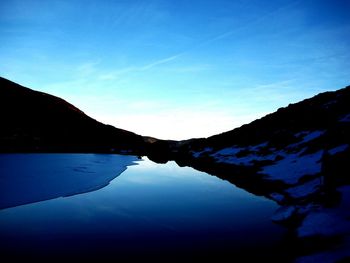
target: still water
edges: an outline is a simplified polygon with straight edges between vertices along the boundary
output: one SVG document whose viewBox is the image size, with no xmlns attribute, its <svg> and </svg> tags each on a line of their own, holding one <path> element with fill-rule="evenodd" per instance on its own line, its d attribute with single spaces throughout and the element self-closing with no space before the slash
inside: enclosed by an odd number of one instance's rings
<svg viewBox="0 0 350 263">
<path fill-rule="evenodd" d="M 92 259 L 116 262 L 156 262 L 196 262 L 204 259 L 219 262 L 244 262 L 254 258 L 279 262 L 286 262 L 287 258 L 283 251 L 284 228 L 272 223 L 270 217 L 277 208 L 275 203 L 264 198 L 255 196 L 221 179 L 187 167 L 182 168 L 171 162 L 164 164 L 156 164 L 145 158 L 141 160 L 129 156 L 86 154 L 16 154 L 12 155 L 0 155 L 1 172 L 0 177 L 2 197 L 8 202 L 0 212 L 0 260 L 15 258 L 33 258 L 38 261 L 58 258 L 82 260 Z M 89 182 L 93 176 L 106 177 L 97 181 L 96 186 L 80 187 L 85 184 L 84 175 Z M 69 190 L 66 195 L 61 187 L 65 184 Z M 11 191 L 4 189 L 4 185 L 11 185 Z M 58 185 L 57 178 L 62 178 L 60 187 L 54 187 Z M 48 180 L 40 177 L 51 177 L 53 173 L 55 178 Z M 40 186 L 35 184 L 34 180 L 40 181 Z"/>
</svg>

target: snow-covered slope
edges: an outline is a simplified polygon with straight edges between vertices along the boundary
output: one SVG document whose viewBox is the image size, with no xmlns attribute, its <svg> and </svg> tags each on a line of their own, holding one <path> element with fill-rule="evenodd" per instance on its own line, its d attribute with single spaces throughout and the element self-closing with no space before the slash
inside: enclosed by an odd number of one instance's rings
<svg viewBox="0 0 350 263">
<path fill-rule="evenodd" d="M 350 188 L 344 185 L 350 185 L 349 167 L 350 158 L 350 86 L 339 91 L 322 93 L 314 97 L 295 104 L 290 105 L 251 123 L 231 131 L 205 139 L 189 141 L 174 152 L 172 157 L 182 165 L 188 165 L 220 177 L 229 181 L 253 193 L 263 195 L 278 202 L 282 206 L 273 217 L 274 221 L 296 227 L 299 238 L 308 239 L 316 237 L 342 235 L 345 240 L 350 240 L 350 228 L 349 213 L 343 209 L 350 209 L 350 199 L 345 197 L 350 195 Z M 343 249 L 341 253 L 335 253 L 332 258 L 329 250 L 327 256 L 335 260 L 338 256 L 345 257 Z M 333 230 L 327 224 L 337 225 Z M 346 256 L 350 256 L 350 247 L 346 247 L 349 252 Z"/>
</svg>

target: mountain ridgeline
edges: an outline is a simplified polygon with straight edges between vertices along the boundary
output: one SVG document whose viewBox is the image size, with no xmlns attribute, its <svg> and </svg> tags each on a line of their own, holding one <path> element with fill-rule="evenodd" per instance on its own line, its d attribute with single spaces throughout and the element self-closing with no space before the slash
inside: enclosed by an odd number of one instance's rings
<svg viewBox="0 0 350 263">
<path fill-rule="evenodd" d="M 270 195 L 271 191 L 282 192 L 291 186 L 302 184 L 321 175 L 321 170 L 326 168 L 332 175 L 333 182 L 340 185 L 350 183 L 350 179 L 342 171 L 346 170 L 350 161 L 350 86 L 333 92 L 322 93 L 313 97 L 277 110 L 277 111 L 236 129 L 204 139 L 195 139 L 176 143 L 170 142 L 166 147 L 162 141 L 164 152 L 150 158 L 155 159 L 166 156 L 170 159 L 174 160 L 180 165 L 190 166 L 214 174 L 246 189 L 256 194 Z M 295 181 L 285 179 L 289 176 L 287 170 L 294 172 Z M 299 167 L 315 167 L 314 171 L 302 169 Z M 273 177 L 272 173 L 278 173 L 281 175 Z M 286 201 L 291 198 L 282 198 Z"/>
<path fill-rule="evenodd" d="M 142 136 L 108 125 L 103 124 L 88 116 L 74 106 L 62 99 L 48 94 L 32 90 L 3 78 L 0 78 L 0 118 L 1 122 L 0 137 L 0 152 L 120 152 L 125 152 L 137 154 L 144 152 L 144 141 Z"/>
<path fill-rule="evenodd" d="M 253 122 L 233 130 L 207 138 L 176 142 L 154 141 L 154 150 L 149 152 L 149 156 L 152 160 L 164 163 L 168 160 L 174 160 L 181 166 L 189 166 L 225 180 L 256 195 L 261 195 L 278 203 L 280 207 L 272 217 L 273 221 L 288 227 L 291 231 L 295 243 L 291 246 L 303 252 L 304 258 L 299 262 L 324 262 L 325 255 L 328 262 L 350 262 L 350 223 L 349 219 L 350 193 L 350 179 L 349 175 L 350 153 L 350 86 L 333 92 L 326 92 L 300 102 L 290 105 Z M 327 254 L 322 254 L 326 250 Z"/>
<path fill-rule="evenodd" d="M 237 154 L 243 158 L 248 156 L 254 152 L 251 148 L 260 144 L 261 152 L 258 153 L 262 157 L 272 151 L 276 152 L 285 149 L 290 146 L 301 142 L 306 135 L 316 131 L 321 132 L 320 136 L 315 138 L 309 142 L 307 151 L 312 152 L 318 150 L 326 150 L 341 144 L 345 144 L 349 143 L 350 136 L 350 86 L 333 92 L 327 92 L 319 94 L 313 97 L 277 110 L 276 112 L 269 114 L 262 118 L 227 132 L 206 138 L 194 139 L 179 142 L 169 141 L 155 141 L 158 150 L 152 152 L 156 156 L 150 156 L 155 160 L 160 160 L 164 162 L 167 160 L 177 160 L 179 163 L 197 161 L 203 159 L 210 160 L 214 152 L 229 148 L 235 147 L 241 149 Z M 258 164 L 258 160 L 254 163 Z"/>
<path fill-rule="evenodd" d="M 78 152 L 125 153 L 135 155 L 146 155 L 155 162 L 162 163 L 173 160 L 180 166 L 189 166 L 221 178 L 257 195 L 262 195 L 274 201 L 280 205 L 272 219 L 276 222 L 292 228 L 295 236 L 304 242 L 297 242 L 306 254 L 326 249 L 331 262 L 346 262 L 339 260 L 345 257 L 350 260 L 350 215 L 348 211 L 350 203 L 350 179 L 348 175 L 350 160 L 350 86 L 336 91 L 322 93 L 311 98 L 288 106 L 257 120 L 230 131 L 206 138 L 177 141 L 159 140 L 155 138 L 142 136 L 98 122 L 64 100 L 48 94 L 31 90 L 0 77 L 0 152 Z M 331 242 L 338 241 L 337 247 Z"/>
</svg>

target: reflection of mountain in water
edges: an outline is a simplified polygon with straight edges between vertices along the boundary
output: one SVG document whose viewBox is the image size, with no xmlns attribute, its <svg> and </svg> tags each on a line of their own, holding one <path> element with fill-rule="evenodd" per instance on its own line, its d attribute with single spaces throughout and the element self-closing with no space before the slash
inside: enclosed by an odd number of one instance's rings
<svg viewBox="0 0 350 263">
<path fill-rule="evenodd" d="M 346 256 L 350 256 L 350 246 L 350 226 L 348 209 L 343 209 L 350 206 L 350 178 L 347 173 L 350 159 L 350 87 L 334 92 L 327 92 L 295 104 L 290 105 L 251 123 L 231 131 L 210 137 L 206 139 L 196 139 L 178 142 L 155 141 L 149 157 L 156 161 L 165 163 L 167 159 L 176 161 L 179 165 L 192 167 L 213 174 L 255 194 L 262 195 L 277 202 L 282 206 L 273 218 L 277 222 L 296 227 L 298 238 L 311 239 L 316 245 L 319 240 L 324 247 L 324 240 L 333 240 L 337 236 L 349 241 L 339 245 L 339 251 L 330 252 L 331 261 Z"/>
<path fill-rule="evenodd" d="M 330 261 L 335 261 L 341 257 L 350 256 L 350 228 L 348 208 L 350 204 L 350 178 L 347 174 L 350 157 L 350 87 L 333 92 L 326 92 L 279 110 L 260 119 L 236 129 L 204 139 L 195 139 L 184 141 L 167 141 L 149 137 L 144 137 L 100 123 L 87 116 L 78 109 L 61 99 L 50 95 L 30 90 L 0 77 L 0 118 L 3 126 L 0 132 L 0 152 L 113 152 L 146 155 L 155 162 L 165 163 L 169 160 L 174 160 L 181 166 L 189 166 L 225 179 L 246 190 L 258 195 L 263 195 L 281 205 L 273 220 L 296 228 L 297 237 L 312 240 L 326 240 L 338 238 L 349 241 L 337 246 L 341 251 L 331 251 Z M 91 173 L 89 166 L 77 166 L 70 169 L 76 178 L 88 177 Z M 84 191 L 107 184 L 113 177 L 89 185 L 83 180 L 78 184 L 87 186 Z M 73 187 L 69 192 L 66 188 L 55 197 L 65 195 L 78 190 Z M 57 186 L 66 180 L 56 176 Z M 3 189 L 11 188 L 2 184 Z M 31 195 L 36 195 L 34 190 Z"/>
<path fill-rule="evenodd" d="M 350 118 L 350 87 L 338 91 L 323 93 L 314 97 L 278 110 L 278 111 L 265 117 L 231 131 L 204 139 L 196 139 L 178 142 L 156 140 L 151 143 L 149 154 L 152 159 L 159 162 L 175 159 L 180 165 L 188 165 L 217 175 L 243 187 L 254 193 L 266 196 L 282 204 L 287 204 L 303 198 L 302 189 L 318 196 L 324 189 L 331 186 L 336 187 L 350 183 L 349 179 L 342 171 L 346 170 L 350 151 Z"/>
<path fill-rule="evenodd" d="M 97 190 L 105 186 L 124 171 L 126 170 L 127 166 L 133 165 L 133 162 L 138 158 L 131 156 L 92 154 L 4 154 L 0 156 L 1 171 L 0 174 L 0 209 L 6 208 L 62 197 L 84 193 Z"/>
</svg>

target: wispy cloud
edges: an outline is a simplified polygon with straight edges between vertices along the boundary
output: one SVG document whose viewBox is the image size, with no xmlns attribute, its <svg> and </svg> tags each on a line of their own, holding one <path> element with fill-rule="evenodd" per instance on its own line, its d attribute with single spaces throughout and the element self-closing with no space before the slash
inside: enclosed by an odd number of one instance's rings
<svg viewBox="0 0 350 263">
<path fill-rule="evenodd" d="M 124 3 L 118 3 L 123 7 L 112 11 L 114 12 L 111 18 L 111 24 L 113 28 L 119 28 L 120 26 L 146 24 L 151 24 L 162 20 L 165 16 L 164 12 L 152 1 L 127 1 Z"/>
<path fill-rule="evenodd" d="M 233 36 L 233 35 L 250 27 L 261 23 L 267 20 L 273 16 L 275 16 L 283 12 L 285 12 L 289 9 L 298 4 L 302 0 L 299 0 L 295 1 L 280 7 L 274 10 L 263 15 L 253 19 L 240 26 L 217 35 L 202 42 L 196 45 L 192 48 L 189 50 L 194 50 L 199 47 L 205 46 L 217 41 Z M 184 52 L 185 53 L 189 51 Z"/>
<path fill-rule="evenodd" d="M 235 34 L 250 27 L 263 22 L 271 17 L 283 12 L 294 6 L 300 2 L 301 0 L 295 1 L 288 4 L 280 7 L 266 14 L 253 19 L 241 26 L 217 35 L 209 39 L 199 42 L 188 48 L 174 55 L 161 59 L 155 61 L 145 65 L 141 66 L 134 66 L 106 73 L 100 75 L 99 78 L 103 80 L 111 80 L 116 79 L 120 77 L 125 74 L 136 72 L 141 72 L 149 70 L 158 66 L 166 64 L 171 62 L 183 56 L 192 52 L 200 47 L 208 45 L 220 40 L 230 37 Z"/>
<path fill-rule="evenodd" d="M 203 63 L 201 64 L 197 64 L 180 66 L 170 67 L 169 67 L 165 70 L 169 72 L 184 73 L 193 73 L 206 71 L 215 69 L 214 68 L 214 66 L 207 63 Z"/>
<path fill-rule="evenodd" d="M 241 26 L 225 32 L 216 35 L 206 40 L 200 41 L 194 44 L 190 47 L 186 48 L 182 51 L 164 58 L 149 62 L 148 64 L 142 65 L 130 66 L 125 68 L 114 70 L 101 72 L 97 73 L 97 78 L 100 80 L 113 80 L 120 79 L 126 75 L 134 73 L 147 71 L 155 68 L 161 66 L 168 64 L 182 57 L 191 53 L 197 49 L 201 47 L 206 46 L 212 44 L 217 41 L 230 37 L 239 32 L 257 24 L 261 23 L 269 18 L 287 10 L 301 1 L 299 0 L 280 7 L 266 14 L 253 19 Z M 81 67 L 80 71 L 86 75 L 91 74 L 97 64 L 91 63 L 92 64 L 87 64 Z M 198 67 L 192 67 L 187 65 L 183 67 L 178 67 L 178 71 L 187 72 L 198 71 Z M 138 12 L 138 9 L 136 10 L 133 9 L 125 14 L 129 19 L 134 19 L 134 14 Z M 145 8 L 144 6 L 141 8 Z"/>
<path fill-rule="evenodd" d="M 180 53 L 176 55 L 175 55 L 165 58 L 157 60 L 145 65 L 139 66 L 134 66 L 109 72 L 103 73 L 99 75 L 99 79 L 104 80 L 113 80 L 121 77 L 126 74 L 132 73 L 139 72 L 147 71 L 153 68 L 170 62 L 173 61 L 179 57 L 184 53 Z"/>
<path fill-rule="evenodd" d="M 174 60 L 181 56 L 183 54 L 179 54 L 163 59 L 159 60 L 144 66 L 139 68 L 135 68 L 135 70 L 140 71 L 145 71 L 153 68 L 160 65 L 165 64 Z"/>
</svg>

